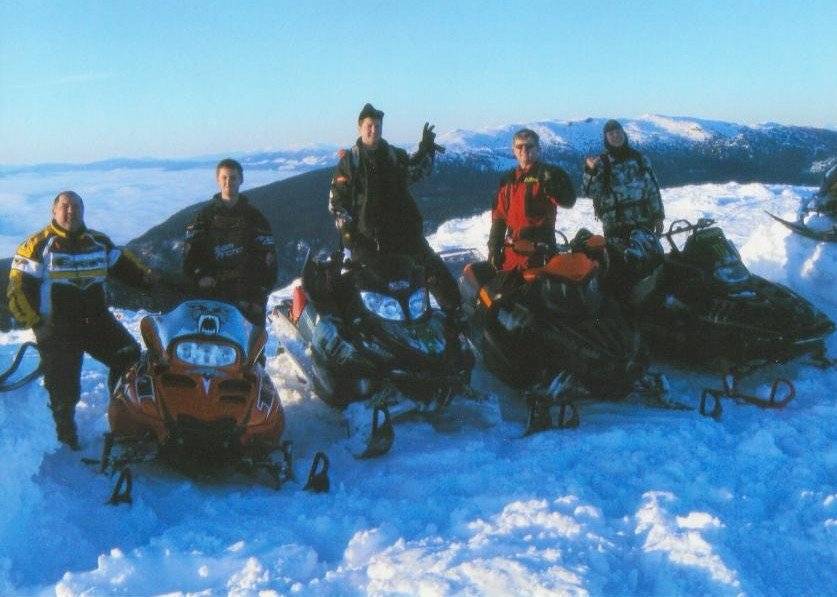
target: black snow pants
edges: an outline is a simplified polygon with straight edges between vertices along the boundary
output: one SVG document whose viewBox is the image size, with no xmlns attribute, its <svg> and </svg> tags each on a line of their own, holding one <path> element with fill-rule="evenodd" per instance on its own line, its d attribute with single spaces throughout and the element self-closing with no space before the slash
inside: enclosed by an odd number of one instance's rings
<svg viewBox="0 0 837 597">
<path fill-rule="evenodd" d="M 80 377 L 84 352 L 109 367 L 109 389 L 111 389 L 120 376 L 140 356 L 140 347 L 130 334 L 113 316 L 108 310 L 96 316 L 61 322 L 50 321 L 34 329 L 41 358 L 45 386 L 47 390 L 59 440 L 69 444 L 77 443 L 76 430 L 74 419 L 75 409 L 80 397 Z"/>
</svg>

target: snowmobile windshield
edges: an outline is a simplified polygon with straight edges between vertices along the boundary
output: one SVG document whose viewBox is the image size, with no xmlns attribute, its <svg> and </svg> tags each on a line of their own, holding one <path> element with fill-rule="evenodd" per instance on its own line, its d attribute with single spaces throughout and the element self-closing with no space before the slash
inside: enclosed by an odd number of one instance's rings
<svg viewBox="0 0 837 597">
<path fill-rule="evenodd" d="M 188 359 L 207 361 L 201 365 L 214 366 L 224 366 L 231 363 L 229 350 L 235 351 L 229 344 L 234 345 L 245 357 L 250 335 L 253 327 L 233 305 L 214 300 L 192 300 L 184 302 L 168 313 L 153 317 L 156 321 L 162 346 L 171 351 L 179 340 L 190 339 L 189 345 L 199 343 L 205 346 L 215 346 L 220 348 L 187 348 L 187 343 L 181 341 L 176 348 L 176 355 L 186 362 L 194 363 Z M 217 361 L 219 365 L 210 365 L 209 361 Z"/>
<path fill-rule="evenodd" d="M 750 278 L 750 273 L 744 265 L 736 248 L 724 235 L 720 228 L 708 228 L 696 232 L 688 239 L 683 252 L 686 259 L 701 268 L 715 282 L 725 286 L 737 286 L 745 284 Z"/>
</svg>

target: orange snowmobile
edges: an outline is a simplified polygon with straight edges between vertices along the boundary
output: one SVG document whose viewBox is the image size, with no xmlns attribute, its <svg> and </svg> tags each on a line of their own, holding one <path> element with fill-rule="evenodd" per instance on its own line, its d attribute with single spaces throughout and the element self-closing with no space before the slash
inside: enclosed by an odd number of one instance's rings
<svg viewBox="0 0 837 597">
<path fill-rule="evenodd" d="M 148 315 L 141 320 L 140 329 L 146 349 L 135 364 L 121 376 L 112 389 L 108 410 L 110 433 L 106 434 L 101 463 L 101 469 L 121 472 L 112 501 L 126 501 L 124 494 L 130 495 L 130 464 L 162 458 L 180 467 L 214 468 L 231 466 L 239 471 L 255 475 L 266 472 L 271 485 L 278 487 L 293 476 L 290 443 L 281 440 L 285 425 L 284 411 L 277 391 L 262 365 L 262 356 L 267 340 L 265 328 L 252 326 L 233 305 L 213 300 L 187 300 L 165 315 Z M 327 457 L 318 452 L 306 489 L 327 490 Z"/>
</svg>

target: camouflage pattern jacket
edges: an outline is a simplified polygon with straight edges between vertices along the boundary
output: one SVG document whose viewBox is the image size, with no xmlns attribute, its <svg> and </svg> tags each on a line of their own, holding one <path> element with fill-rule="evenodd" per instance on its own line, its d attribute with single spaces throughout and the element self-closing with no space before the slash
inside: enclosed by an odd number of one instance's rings
<svg viewBox="0 0 837 597">
<path fill-rule="evenodd" d="M 593 170 L 585 166 L 582 191 L 584 195 L 592 199 L 596 217 L 602 221 L 605 236 L 622 236 L 639 227 L 652 231 L 664 220 L 664 211 L 658 183 L 648 159 L 635 150 L 630 149 L 627 156 L 622 159 L 617 159 L 609 152 L 602 153 Z"/>
</svg>

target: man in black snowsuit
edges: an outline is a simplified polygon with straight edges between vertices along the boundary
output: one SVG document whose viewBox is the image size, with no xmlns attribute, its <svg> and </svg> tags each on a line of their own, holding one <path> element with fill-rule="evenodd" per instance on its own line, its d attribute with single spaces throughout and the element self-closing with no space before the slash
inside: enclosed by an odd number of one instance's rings
<svg viewBox="0 0 837 597">
<path fill-rule="evenodd" d="M 243 169 L 237 161 L 225 158 L 216 166 L 216 178 L 220 191 L 198 213 L 195 218 L 186 228 L 183 270 L 196 295 L 228 302 L 236 305 L 250 322 L 257 326 L 264 326 L 266 302 L 276 280 L 276 263 L 274 249 L 274 240 L 269 223 L 260 211 L 249 203 L 248 199 L 238 192 L 243 179 Z"/>
<path fill-rule="evenodd" d="M 440 257 L 433 251 L 424 237 L 422 217 L 408 189 L 409 185 L 424 177 L 431 171 L 436 151 L 445 151 L 435 144 L 435 134 L 432 126 L 425 125 L 417 153 L 410 156 L 402 149 L 391 146 L 381 137 L 383 113 L 367 103 L 360 112 L 358 119 L 359 138 L 354 146 L 340 153 L 340 159 L 331 183 L 329 205 L 344 247 L 351 252 L 352 258 L 361 262 L 372 259 L 379 254 L 403 254 L 412 256 L 425 269 L 428 286 L 453 326 L 461 323 L 461 299 L 457 284 Z"/>
<path fill-rule="evenodd" d="M 57 194 L 53 203 L 51 223 L 20 245 L 13 257 L 7 294 L 10 311 L 20 323 L 33 329 L 40 353 L 42 370 L 59 441 L 76 450 L 80 449 L 74 416 L 80 397 L 80 375 L 85 352 L 109 367 L 111 387 L 128 366 L 139 358 L 140 348 L 129 332 L 114 317 L 108 309 L 105 286 L 109 278 L 116 278 L 132 286 L 148 287 L 159 281 L 159 275 L 141 264 L 129 250 L 115 246 L 105 234 L 87 228 L 84 222 L 84 205 L 81 197 L 71 190 Z"/>
</svg>

